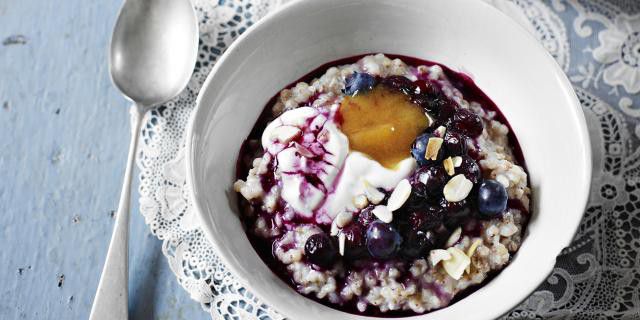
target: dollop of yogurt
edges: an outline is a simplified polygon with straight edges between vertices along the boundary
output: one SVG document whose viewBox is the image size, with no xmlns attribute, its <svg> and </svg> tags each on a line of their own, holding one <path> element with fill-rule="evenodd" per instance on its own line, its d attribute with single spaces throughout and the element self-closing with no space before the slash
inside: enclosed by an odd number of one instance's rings
<svg viewBox="0 0 640 320">
<path fill-rule="evenodd" d="M 415 170 L 416 164 L 414 159 L 410 157 L 401 161 L 393 169 L 387 168 L 363 153 L 349 149 L 349 139 L 340 129 L 334 117 L 340 104 L 333 104 L 328 108 L 318 109 L 311 107 L 302 107 L 287 111 L 274 120 L 265 128 L 261 140 L 264 150 L 272 155 L 275 162 L 275 169 L 281 188 L 281 197 L 300 217 L 313 218 L 319 223 L 331 223 L 334 217 L 341 212 L 357 210 L 354 200 L 357 196 L 367 195 L 379 189 L 390 191 L 403 179 L 407 177 Z"/>
</svg>

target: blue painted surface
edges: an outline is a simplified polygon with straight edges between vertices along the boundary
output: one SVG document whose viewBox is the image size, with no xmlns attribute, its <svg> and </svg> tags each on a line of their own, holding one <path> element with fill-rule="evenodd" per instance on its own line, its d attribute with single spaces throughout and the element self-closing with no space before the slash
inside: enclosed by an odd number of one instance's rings
<svg viewBox="0 0 640 320">
<path fill-rule="evenodd" d="M 120 1 L 73 1 L 0 0 L 0 41 L 8 42 L 0 45 L 0 248 L 0 319 L 87 319 L 104 260 L 113 223 L 110 212 L 116 208 L 124 168 L 129 137 L 127 103 L 110 83 L 107 66 L 106 53 L 111 30 Z M 151 235 L 137 209 L 137 193 L 133 199 L 130 258 L 130 308 L 133 319 L 206 319 L 210 317 L 180 287 L 161 254 L 161 242 Z M 13 43 L 4 40 L 13 35 L 23 35 L 27 43 Z"/>
</svg>

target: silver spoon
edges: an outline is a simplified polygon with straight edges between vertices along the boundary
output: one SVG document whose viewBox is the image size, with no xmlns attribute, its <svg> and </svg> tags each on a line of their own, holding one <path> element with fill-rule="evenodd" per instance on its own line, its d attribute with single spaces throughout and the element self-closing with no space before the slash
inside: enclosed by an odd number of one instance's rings
<svg viewBox="0 0 640 320">
<path fill-rule="evenodd" d="M 126 0 L 120 10 L 111 40 L 110 55 L 110 72 L 112 80 L 118 89 L 129 99 L 133 101 L 131 112 L 131 139 L 125 175 L 112 236 L 107 256 L 90 315 L 90 320 L 107 319 L 128 319 L 128 250 L 129 208 L 132 173 L 136 154 L 138 138 L 143 116 L 149 108 L 169 100 L 179 94 L 186 86 L 191 76 L 197 56 L 198 40 L 198 31 L 197 18 L 189 0 Z"/>
</svg>

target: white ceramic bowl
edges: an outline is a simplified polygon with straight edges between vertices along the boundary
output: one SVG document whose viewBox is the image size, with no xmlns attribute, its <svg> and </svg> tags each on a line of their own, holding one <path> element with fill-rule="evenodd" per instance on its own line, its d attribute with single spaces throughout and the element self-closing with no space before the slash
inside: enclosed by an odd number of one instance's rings
<svg viewBox="0 0 640 320">
<path fill-rule="evenodd" d="M 444 309 L 416 317 L 420 319 L 475 319 L 493 319 L 506 312 L 528 296 L 549 274 L 560 251 L 570 243 L 585 208 L 590 182 L 591 167 L 590 144 L 580 104 L 563 72 L 537 41 L 506 16 L 481 1 L 459 0 L 414 1 L 410 0 L 311 0 L 295 2 L 261 20 L 232 45 L 218 62 L 202 88 L 187 137 L 188 175 L 187 180 L 192 189 L 195 206 L 202 220 L 202 227 L 223 261 L 260 298 L 290 319 L 364 319 L 319 304 L 298 294 L 272 273 L 260 259 L 248 241 L 237 216 L 236 195 L 232 190 L 238 151 L 268 99 L 288 84 L 326 62 L 363 53 L 395 53 L 436 61 L 471 75 L 479 87 L 495 101 L 513 127 L 522 147 L 528 167 L 533 194 L 533 217 L 529 224 L 525 240 L 511 264 L 494 279 L 473 294 Z"/>
</svg>

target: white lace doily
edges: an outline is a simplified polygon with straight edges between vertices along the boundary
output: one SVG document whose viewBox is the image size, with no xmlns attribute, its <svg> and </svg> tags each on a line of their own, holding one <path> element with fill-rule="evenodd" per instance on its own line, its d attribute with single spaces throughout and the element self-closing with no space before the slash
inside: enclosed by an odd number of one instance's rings
<svg viewBox="0 0 640 320">
<path fill-rule="evenodd" d="M 591 201 L 574 243 L 561 254 L 553 274 L 535 293 L 505 317 L 509 319 L 540 318 L 599 318 L 638 319 L 640 311 L 640 187 L 640 97 L 640 1 L 630 0 L 486 0 L 516 19 L 540 40 L 567 73 L 574 84 L 588 119 L 595 158 Z M 182 287 L 215 319 L 282 319 L 279 314 L 256 299 L 247 288 L 243 287 L 220 261 L 199 227 L 189 200 L 185 177 L 184 137 L 185 129 L 199 89 L 217 59 L 235 38 L 268 12 L 277 8 L 286 0 L 194 0 L 200 20 L 200 44 L 198 61 L 189 85 L 181 95 L 172 101 L 151 111 L 147 116 L 138 156 L 138 166 L 140 170 L 140 209 L 153 234 L 163 241 L 162 251 Z"/>
</svg>

